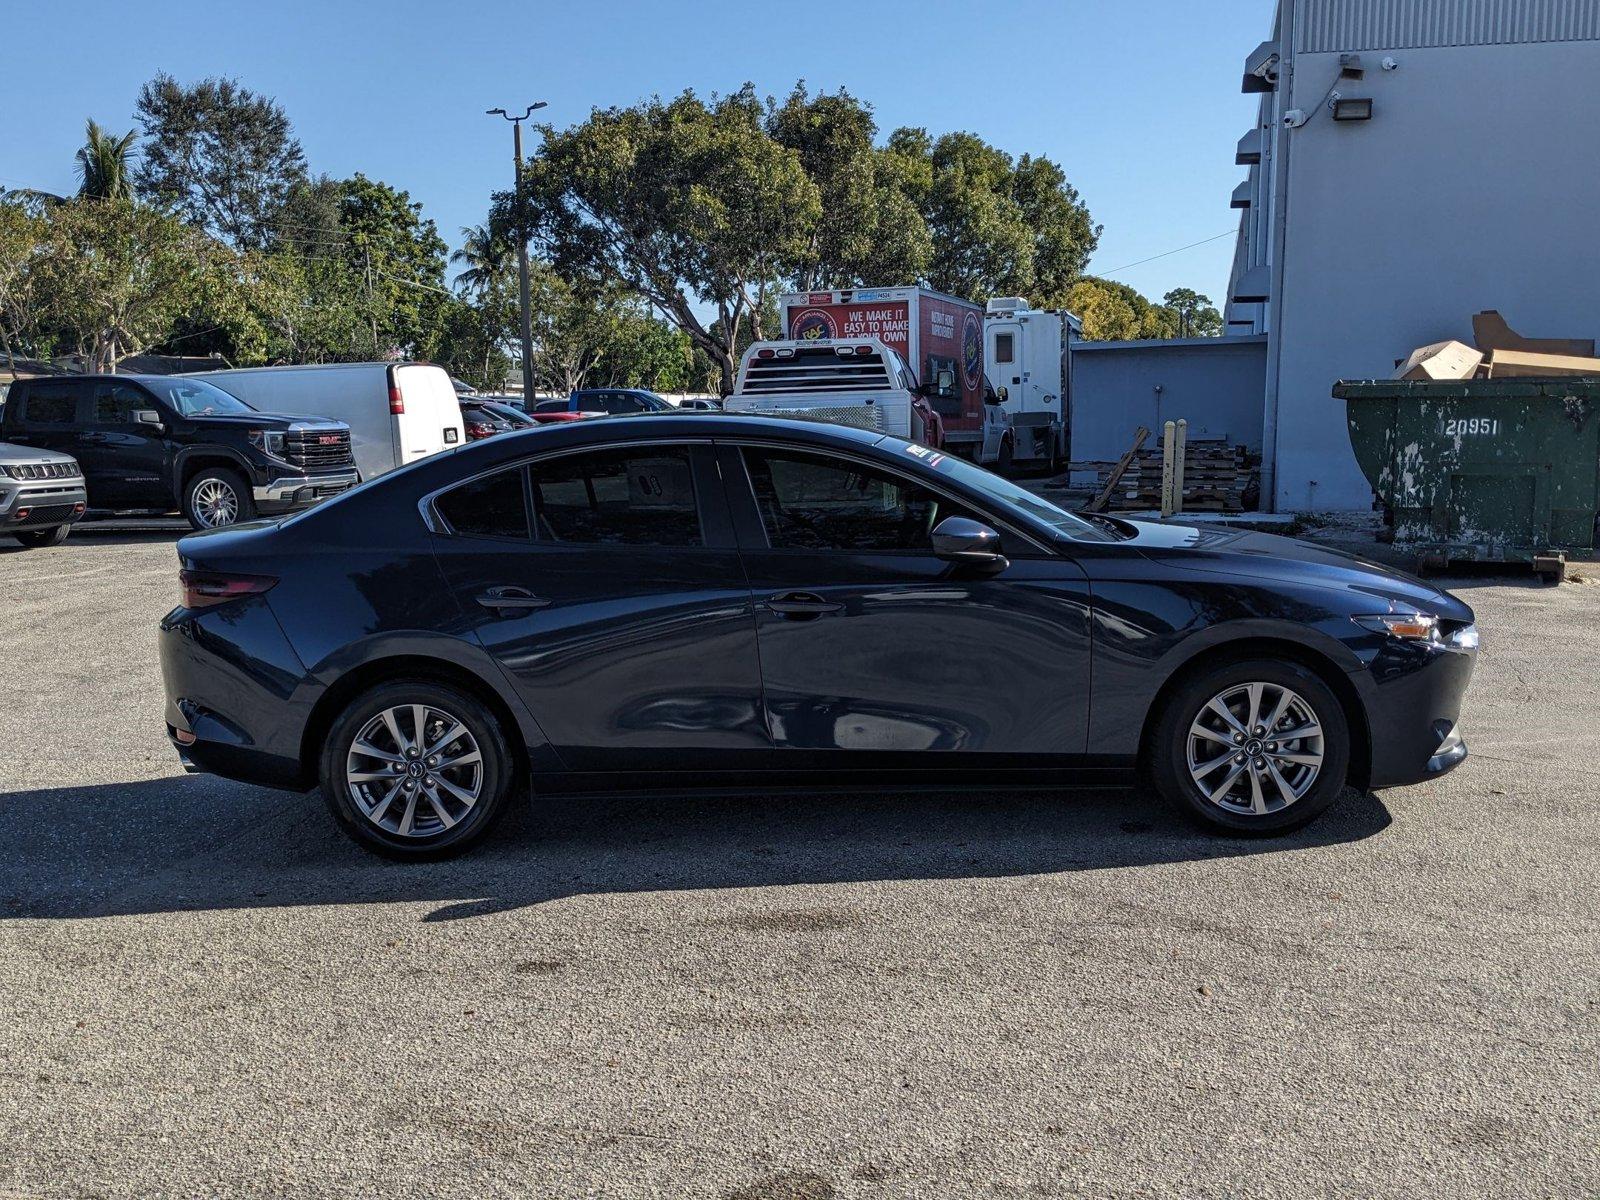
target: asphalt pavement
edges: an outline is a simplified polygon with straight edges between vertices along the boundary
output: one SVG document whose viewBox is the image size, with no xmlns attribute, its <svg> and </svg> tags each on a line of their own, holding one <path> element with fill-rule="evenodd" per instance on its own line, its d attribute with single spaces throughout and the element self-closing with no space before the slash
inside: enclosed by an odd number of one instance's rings
<svg viewBox="0 0 1600 1200">
<path fill-rule="evenodd" d="M 1198 833 L 1145 793 L 546 800 L 516 813 L 483 850 L 449 864 L 401 865 L 367 856 L 337 832 L 320 799 L 182 775 L 164 736 L 154 626 L 178 591 L 171 533 L 84 533 L 58 549 L 0 553 L 0 728 L 0 1196 L 708 1197 L 732 1200 L 955 1197 L 1596 1196 L 1600 1170 L 1600 586 L 1479 577 L 1451 584 L 1478 610 L 1484 645 L 1463 728 L 1474 755 L 1456 774 L 1420 787 L 1346 799 L 1310 829 L 1281 841 L 1236 841 Z"/>
</svg>

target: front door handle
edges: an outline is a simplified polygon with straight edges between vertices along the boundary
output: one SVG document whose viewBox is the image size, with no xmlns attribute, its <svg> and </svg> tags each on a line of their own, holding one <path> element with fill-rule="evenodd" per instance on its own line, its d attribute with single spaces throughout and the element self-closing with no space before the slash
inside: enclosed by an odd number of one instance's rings
<svg viewBox="0 0 1600 1200">
<path fill-rule="evenodd" d="M 842 603 L 828 601 L 811 592 L 785 592 L 773 596 L 765 603 L 770 611 L 788 619 L 809 619 L 828 613 L 840 611 L 845 607 Z"/>
<path fill-rule="evenodd" d="M 487 609 L 524 611 L 548 607 L 552 602 L 545 598 L 535 595 L 523 588 L 512 586 L 500 586 L 491 588 L 476 597 L 476 602 Z"/>
</svg>

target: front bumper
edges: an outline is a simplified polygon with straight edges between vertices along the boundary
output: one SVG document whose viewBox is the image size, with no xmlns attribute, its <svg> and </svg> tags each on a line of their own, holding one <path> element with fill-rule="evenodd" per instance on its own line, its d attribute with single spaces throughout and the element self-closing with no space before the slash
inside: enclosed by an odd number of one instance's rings
<svg viewBox="0 0 1600 1200">
<path fill-rule="evenodd" d="M 1462 703 L 1475 666 L 1477 650 L 1390 643 L 1370 665 L 1365 674 L 1365 701 L 1372 747 L 1370 786 L 1374 788 L 1402 786 L 1437 778 L 1458 766 L 1469 754 L 1459 730 Z"/>
<path fill-rule="evenodd" d="M 0 532 L 10 528 L 39 528 L 74 523 L 83 516 L 87 505 L 87 496 L 83 480 L 19 481 L 0 476 Z"/>
<path fill-rule="evenodd" d="M 266 484 L 253 487 L 253 496 L 258 509 L 303 507 L 346 491 L 360 483 L 358 471 L 353 466 L 347 470 L 312 474 L 287 475 L 269 480 Z"/>
</svg>

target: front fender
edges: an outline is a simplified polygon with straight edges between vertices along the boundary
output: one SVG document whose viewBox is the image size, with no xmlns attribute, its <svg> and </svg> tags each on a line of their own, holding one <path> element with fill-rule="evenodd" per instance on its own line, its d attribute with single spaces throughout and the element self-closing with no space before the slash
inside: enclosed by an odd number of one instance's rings
<svg viewBox="0 0 1600 1200">
<path fill-rule="evenodd" d="M 196 460 L 227 460 L 242 473 L 247 483 L 254 486 L 265 482 L 264 473 L 254 466 L 247 457 L 235 448 L 211 444 L 184 446 L 172 459 L 171 476 L 168 482 L 175 500 L 180 507 L 182 503 L 183 482 L 188 470 L 188 464 Z"/>
</svg>

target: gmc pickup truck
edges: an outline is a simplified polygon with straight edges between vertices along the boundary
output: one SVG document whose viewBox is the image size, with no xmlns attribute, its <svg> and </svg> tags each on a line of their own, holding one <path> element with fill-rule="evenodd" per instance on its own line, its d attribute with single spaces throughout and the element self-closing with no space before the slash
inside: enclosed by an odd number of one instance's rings
<svg viewBox="0 0 1600 1200">
<path fill-rule="evenodd" d="M 195 529 L 213 528 L 304 507 L 354 486 L 360 480 L 352 459 L 349 427 L 342 422 L 259 412 L 211 383 L 181 376 L 61 375 L 20 380 L 12 384 L 0 423 L 0 441 L 68 454 L 78 461 L 93 508 L 121 511 L 181 512 Z"/>
</svg>

